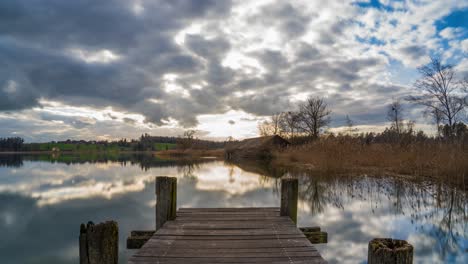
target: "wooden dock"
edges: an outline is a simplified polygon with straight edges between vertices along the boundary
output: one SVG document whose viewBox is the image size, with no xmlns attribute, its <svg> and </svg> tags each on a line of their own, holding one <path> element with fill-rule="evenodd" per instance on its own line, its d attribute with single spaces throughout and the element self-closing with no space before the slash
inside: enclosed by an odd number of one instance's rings
<svg viewBox="0 0 468 264">
<path fill-rule="evenodd" d="M 312 244 L 327 243 L 329 236 L 318 227 L 309 227 L 297 228 L 298 179 L 281 179 L 281 206 L 265 208 L 180 208 L 177 212 L 177 179 L 173 177 L 156 177 L 156 221 L 155 230 L 143 231 L 132 231 L 127 240 L 127 249 L 138 249 L 128 262 L 132 264 L 147 264 L 158 263 L 162 264 L 191 263 L 289 263 L 327 263 Z M 80 264 L 118 264 L 118 224 L 114 220 L 95 225 L 91 222 L 80 225 L 79 248 Z M 413 264 L 413 246 L 405 241 L 391 238 L 376 238 L 369 242 L 368 253 L 368 264 Z"/>
<path fill-rule="evenodd" d="M 129 262 L 134 264 L 153 263 L 277 263 L 327 263 L 301 231 L 297 229 L 295 223 L 287 216 L 280 216 L 280 208 L 179 208 L 176 219 L 165 223 L 133 256 Z"/>
</svg>

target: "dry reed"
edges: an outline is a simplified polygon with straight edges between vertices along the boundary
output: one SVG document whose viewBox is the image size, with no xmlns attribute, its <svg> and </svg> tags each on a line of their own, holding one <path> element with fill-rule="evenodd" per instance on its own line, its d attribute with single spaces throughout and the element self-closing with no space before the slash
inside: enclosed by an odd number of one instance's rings
<svg viewBox="0 0 468 264">
<path fill-rule="evenodd" d="M 220 158 L 224 157 L 224 150 L 222 149 L 172 149 L 174 150 L 170 150 L 158 151 L 157 150 L 156 155 L 162 157 L 187 157 L 194 158 L 213 157 Z"/>
<path fill-rule="evenodd" d="M 332 173 L 367 170 L 371 169 L 386 172 L 416 176 L 423 176 L 445 180 L 465 186 L 465 182 L 468 178 L 468 149 L 461 144 L 434 142 L 421 142 L 405 145 L 380 143 L 364 144 L 352 138 L 324 138 L 304 145 L 294 146 L 274 153 L 274 162 L 279 165 L 294 166 L 299 166 Z"/>
</svg>

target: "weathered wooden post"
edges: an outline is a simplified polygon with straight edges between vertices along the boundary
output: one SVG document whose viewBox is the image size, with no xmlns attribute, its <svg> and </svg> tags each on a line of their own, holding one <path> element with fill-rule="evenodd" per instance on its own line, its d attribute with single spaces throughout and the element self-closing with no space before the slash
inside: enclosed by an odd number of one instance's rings
<svg viewBox="0 0 468 264">
<path fill-rule="evenodd" d="M 282 179 L 281 186 L 281 203 L 280 216 L 289 216 L 294 223 L 297 224 L 297 217 L 298 195 L 298 179 Z"/>
<path fill-rule="evenodd" d="M 404 240 L 400 240 L 388 238 L 375 238 L 369 242 L 368 249 L 368 264 L 409 264 L 413 263 L 413 246 Z"/>
<path fill-rule="evenodd" d="M 118 224 L 114 221 L 108 221 L 97 225 L 95 225 L 90 221 L 85 227 L 85 224 L 81 224 L 80 228 L 79 245 L 80 264 L 118 264 Z"/>
<path fill-rule="evenodd" d="M 160 176 L 156 178 L 156 231 L 163 226 L 164 223 L 169 220 L 175 220 L 176 216 L 177 202 L 177 178 L 171 177 Z"/>
</svg>

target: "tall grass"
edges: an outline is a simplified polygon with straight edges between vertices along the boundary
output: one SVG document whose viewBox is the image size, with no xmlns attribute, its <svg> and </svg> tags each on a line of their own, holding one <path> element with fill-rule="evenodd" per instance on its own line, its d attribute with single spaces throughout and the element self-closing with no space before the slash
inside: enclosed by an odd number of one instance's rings
<svg viewBox="0 0 468 264">
<path fill-rule="evenodd" d="M 416 142 L 404 145 L 400 144 L 378 143 L 364 144 L 360 141 L 349 137 L 336 137 L 334 138 L 323 138 L 303 145 L 291 146 L 285 150 L 279 150 L 274 153 L 275 163 L 282 165 L 300 165 L 311 169 L 335 173 L 347 172 L 355 170 L 375 170 L 415 176 L 424 176 L 441 179 L 465 186 L 465 182 L 468 178 L 468 148 L 462 144 L 446 142 Z"/>
</svg>

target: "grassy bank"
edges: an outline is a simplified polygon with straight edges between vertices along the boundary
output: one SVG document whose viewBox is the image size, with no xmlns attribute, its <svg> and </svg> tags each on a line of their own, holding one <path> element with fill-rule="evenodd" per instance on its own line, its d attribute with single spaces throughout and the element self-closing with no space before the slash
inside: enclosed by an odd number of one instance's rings
<svg viewBox="0 0 468 264">
<path fill-rule="evenodd" d="M 336 173 L 353 171 L 366 171 L 373 170 L 418 176 L 437 178 L 464 185 L 466 180 L 468 180 L 468 149 L 459 144 L 443 143 L 415 143 L 407 145 L 378 143 L 368 144 L 363 144 L 352 139 L 328 139 L 324 138 L 304 145 L 290 147 L 285 150 L 275 151 L 273 161 L 276 165 L 300 167 L 332 173 Z"/>
</svg>

